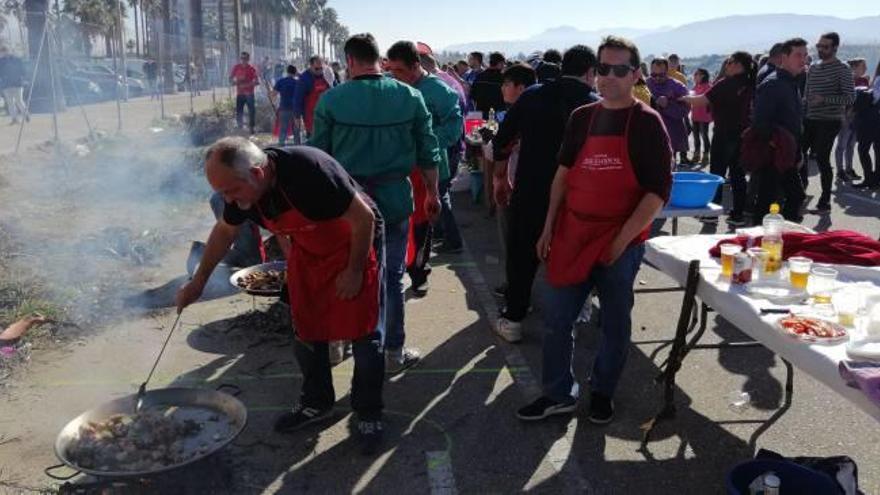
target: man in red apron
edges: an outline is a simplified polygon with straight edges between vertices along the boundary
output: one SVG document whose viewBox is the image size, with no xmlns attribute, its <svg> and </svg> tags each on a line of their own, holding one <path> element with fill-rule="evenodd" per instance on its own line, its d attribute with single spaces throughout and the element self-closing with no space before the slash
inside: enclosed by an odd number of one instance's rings
<svg viewBox="0 0 880 495">
<path fill-rule="evenodd" d="M 298 118 L 302 118 L 306 132 L 310 137 L 313 132 L 314 111 L 322 95 L 331 88 L 334 82 L 325 80 L 323 61 L 321 57 L 313 56 L 309 62 L 309 69 L 305 71 L 299 76 L 294 96 L 294 115 Z"/>
<path fill-rule="evenodd" d="M 624 367 L 630 341 L 633 283 L 639 268 L 651 222 L 667 200 L 671 183 L 672 155 L 668 136 L 659 115 L 643 103 L 634 100 L 631 89 L 639 77 L 640 58 L 636 47 L 626 40 L 609 36 L 598 49 L 597 86 L 604 100 L 576 109 L 570 119 L 559 155 L 559 165 L 552 185 L 550 203 L 542 235 L 537 245 L 538 257 L 546 261 L 549 286 L 543 311 L 547 331 L 544 338 L 542 376 L 543 396 L 516 412 L 521 420 L 537 420 L 574 411 L 579 390 L 572 368 L 573 346 L 572 331 L 575 320 L 593 288 L 597 289 L 601 310 L 601 339 L 590 379 L 591 398 L 589 420 L 598 424 L 610 422 L 613 416 L 612 397 Z"/>
<path fill-rule="evenodd" d="M 355 366 L 351 393 L 352 407 L 358 416 L 358 426 L 366 453 L 374 452 L 382 437 L 382 392 L 385 362 L 381 342 L 382 291 L 380 283 L 384 259 L 384 230 L 380 213 L 368 196 L 361 192 L 355 182 L 333 158 L 316 148 L 301 147 L 263 150 L 244 138 L 223 138 L 211 147 L 206 156 L 206 175 L 213 189 L 222 195 L 226 202 L 223 214 L 210 234 L 202 261 L 192 279 L 177 295 L 178 310 L 197 300 L 212 272 L 231 244 L 240 225 L 249 219 L 291 242 L 287 252 L 287 279 L 292 317 L 296 334 L 294 348 L 303 377 L 300 401 L 291 411 L 281 415 L 275 423 L 275 431 L 288 432 L 328 417 L 335 401 L 327 343 L 334 340 L 352 341 Z"/>
</svg>

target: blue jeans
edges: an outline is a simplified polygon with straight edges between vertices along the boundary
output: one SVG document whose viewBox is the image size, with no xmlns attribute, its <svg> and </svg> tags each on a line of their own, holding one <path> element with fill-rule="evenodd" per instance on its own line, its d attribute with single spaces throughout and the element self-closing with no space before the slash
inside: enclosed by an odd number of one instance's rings
<svg viewBox="0 0 880 495">
<path fill-rule="evenodd" d="M 579 388 L 572 369 L 573 351 L 572 328 L 592 289 L 597 288 L 600 305 L 601 336 L 597 355 L 593 365 L 590 381 L 590 389 L 609 398 L 613 395 L 624 367 L 631 339 L 631 311 L 634 299 L 633 284 L 641 263 L 644 252 L 644 245 L 630 246 L 612 266 L 594 266 L 588 279 L 579 284 L 562 287 L 548 286 L 543 314 L 546 331 L 543 344 L 542 385 L 544 395 L 558 402 L 570 402 L 579 396 Z"/>
<path fill-rule="evenodd" d="M 405 338 L 404 321 L 404 297 L 403 276 L 405 272 L 406 255 L 409 229 L 409 218 L 395 224 L 386 224 L 385 239 L 385 258 L 386 262 L 384 283 L 385 289 L 385 324 L 384 347 L 389 350 L 400 350 L 404 345 Z"/>
<path fill-rule="evenodd" d="M 462 240 L 452 209 L 451 196 L 449 191 L 451 184 L 457 173 L 461 155 L 461 148 L 460 141 L 447 150 L 449 159 L 450 177 L 444 180 L 439 183 L 439 193 L 441 205 L 441 209 L 440 216 L 435 227 L 438 237 L 442 237 L 446 246 L 457 248 L 463 245 Z"/>
<path fill-rule="evenodd" d="M 300 134 L 296 118 L 293 110 L 279 110 L 279 145 L 284 147 L 288 134 L 288 130 L 293 139 L 293 144 L 300 145 Z"/>
</svg>

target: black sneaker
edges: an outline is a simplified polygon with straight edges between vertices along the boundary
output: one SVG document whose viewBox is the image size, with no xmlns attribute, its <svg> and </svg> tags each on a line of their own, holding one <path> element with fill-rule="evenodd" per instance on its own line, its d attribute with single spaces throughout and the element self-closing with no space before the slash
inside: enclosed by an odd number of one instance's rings
<svg viewBox="0 0 880 495">
<path fill-rule="evenodd" d="M 536 421 L 544 419 L 550 416 L 557 415 L 569 414 L 575 411 L 576 407 L 576 402 L 558 402 L 547 397 L 542 396 L 530 404 L 519 409 L 516 414 L 519 419 L 525 421 Z"/>
<path fill-rule="evenodd" d="M 831 208 L 830 203 L 825 202 L 821 202 L 816 205 L 816 206 L 813 212 L 817 214 L 827 214 L 831 212 Z"/>
<path fill-rule="evenodd" d="M 853 170 L 846 170 L 845 172 L 849 179 L 852 180 L 860 180 L 863 178 Z"/>
<path fill-rule="evenodd" d="M 276 420 L 274 427 L 274 431 L 283 433 L 296 431 L 312 423 L 318 422 L 331 416 L 333 408 L 321 409 L 303 406 L 302 404 L 297 404 L 291 411 L 281 414 Z"/>
<path fill-rule="evenodd" d="M 381 420 L 375 420 L 369 421 L 363 420 L 359 420 L 357 424 L 357 428 L 361 444 L 361 453 L 364 455 L 373 455 L 378 451 L 384 437 L 384 428 Z"/>
<path fill-rule="evenodd" d="M 744 215 L 736 215 L 732 214 L 727 217 L 726 222 L 727 224 L 732 226 L 737 227 L 745 226 L 747 222 L 743 216 Z"/>
<path fill-rule="evenodd" d="M 506 283 L 501 285 L 494 288 L 493 290 L 493 294 L 497 297 L 501 298 L 505 298 L 506 296 L 507 289 L 507 285 Z"/>
<path fill-rule="evenodd" d="M 416 297 L 421 298 L 426 296 L 430 287 L 430 284 L 427 277 L 414 277 L 411 275 L 410 277 L 412 282 L 410 288 Z"/>
<path fill-rule="evenodd" d="M 435 248 L 434 251 L 437 254 L 461 254 L 463 251 L 463 245 L 451 245 L 444 243 Z"/>
<path fill-rule="evenodd" d="M 588 420 L 595 424 L 606 424 L 612 421 L 614 413 L 614 409 L 613 400 L 598 393 L 592 392 L 590 402 Z"/>
</svg>

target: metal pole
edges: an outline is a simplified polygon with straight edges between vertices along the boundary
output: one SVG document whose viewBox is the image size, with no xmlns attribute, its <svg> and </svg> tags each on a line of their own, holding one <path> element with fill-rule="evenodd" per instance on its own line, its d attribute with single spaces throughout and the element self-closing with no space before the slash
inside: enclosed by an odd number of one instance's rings
<svg viewBox="0 0 880 495">
<path fill-rule="evenodd" d="M 51 88 L 52 106 L 52 119 L 54 140 L 54 144 L 57 146 L 60 142 L 58 126 L 57 109 L 57 102 L 56 83 L 54 71 L 54 65 L 51 40 L 48 40 L 48 31 L 49 27 L 48 18 L 44 30 L 44 36 L 46 40 L 46 45 Z"/>
<path fill-rule="evenodd" d="M 122 89 L 119 86 L 120 84 L 118 79 L 119 73 L 118 71 L 119 65 L 117 58 L 117 50 L 113 50 L 113 66 L 117 69 L 116 76 L 116 97 L 117 119 L 117 131 L 121 132 L 123 125 L 122 119 L 121 98 Z M 112 49 L 112 43 L 111 46 Z"/>
<path fill-rule="evenodd" d="M 43 33 L 40 42 L 37 53 L 36 59 L 38 62 L 41 58 L 43 46 L 45 45 L 47 34 L 48 17 L 46 17 L 44 21 Z M 28 119 L 23 118 L 20 125 L 15 150 L 15 154 L 17 154 L 20 148 L 21 140 L 22 139 L 24 126 Z M 34 70 L 31 82 L 30 87 L 33 88 L 38 74 L 39 63 L 34 64 Z M 25 115 L 30 115 L 30 107 L 33 94 L 33 89 L 28 93 L 28 100 L 25 109 L 27 113 Z"/>
<path fill-rule="evenodd" d="M 119 32 L 119 41 L 121 54 L 123 86 L 123 97 L 125 101 L 128 101 L 128 86 L 127 75 L 126 52 L 124 28 L 121 4 L 123 0 L 117 0 L 116 4 L 117 16 L 117 21 Z"/>
</svg>

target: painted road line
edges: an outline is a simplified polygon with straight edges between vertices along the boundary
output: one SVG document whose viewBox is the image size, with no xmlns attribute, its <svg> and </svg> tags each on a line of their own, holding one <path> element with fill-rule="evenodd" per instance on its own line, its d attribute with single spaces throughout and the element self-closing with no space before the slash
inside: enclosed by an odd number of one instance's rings
<svg viewBox="0 0 880 495">
<path fill-rule="evenodd" d="M 565 480 L 566 491 L 570 490 L 580 494 L 591 494 L 597 492 L 583 474 L 580 468 L 581 464 L 572 449 L 571 444 L 565 435 L 553 439 L 546 430 L 543 430 L 544 442 L 550 446 L 544 460 Z M 541 387 L 528 365 L 527 361 L 522 353 L 515 345 L 504 342 L 500 337 L 496 336 L 499 346 L 503 350 L 510 374 L 527 399 L 535 398 L 541 394 Z M 491 327 L 498 313 L 498 306 L 482 274 L 473 259 L 469 251 L 466 247 L 463 255 L 466 259 L 462 272 L 467 277 L 490 328 L 488 330 L 494 334 Z"/>
<path fill-rule="evenodd" d="M 428 478 L 431 495 L 457 495 L 457 491 L 450 456 L 448 451 L 429 451 L 425 453 L 428 471 Z"/>
</svg>

